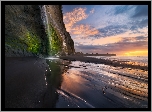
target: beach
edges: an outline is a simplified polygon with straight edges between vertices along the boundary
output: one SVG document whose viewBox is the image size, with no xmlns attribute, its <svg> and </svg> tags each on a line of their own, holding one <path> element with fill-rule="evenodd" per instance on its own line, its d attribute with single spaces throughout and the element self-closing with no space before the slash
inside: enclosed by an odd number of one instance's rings
<svg viewBox="0 0 152 112">
<path fill-rule="evenodd" d="M 71 56 L 66 57 L 54 58 L 38 58 L 32 57 L 10 58 L 5 58 L 5 108 L 147 108 L 148 106 L 148 66 L 135 66 L 123 64 L 120 67 L 120 62 L 106 60 L 89 57 Z"/>
<path fill-rule="evenodd" d="M 46 60 L 33 57 L 22 57 L 18 58 L 5 58 L 5 108 L 35 108 L 40 106 L 40 102 L 39 101 L 43 95 L 44 89 L 46 89 L 44 77 L 45 70 L 46 66 L 45 61 Z"/>
<path fill-rule="evenodd" d="M 76 56 L 63 56 L 59 58 L 61 58 L 61 59 L 73 61 L 79 61 L 91 63 L 99 64 L 103 64 L 110 65 L 116 67 L 124 67 L 128 68 L 139 69 L 148 71 L 148 67 L 146 66 L 135 65 L 127 64 L 123 63 L 123 61 L 114 61 L 103 59 L 99 59 L 91 57 Z"/>
</svg>

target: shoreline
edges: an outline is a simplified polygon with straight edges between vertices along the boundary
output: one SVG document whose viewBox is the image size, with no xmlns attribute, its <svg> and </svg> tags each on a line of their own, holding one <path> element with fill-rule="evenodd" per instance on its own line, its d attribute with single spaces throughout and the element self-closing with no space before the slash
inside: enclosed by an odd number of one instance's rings
<svg viewBox="0 0 152 112">
<path fill-rule="evenodd" d="M 148 71 L 148 66 L 133 65 L 124 63 L 120 63 L 123 61 L 114 61 L 102 59 L 99 59 L 91 57 L 76 56 L 60 56 L 59 58 L 64 60 L 75 61 L 80 61 L 88 63 L 102 64 L 109 65 L 116 67 L 122 67 L 135 69 L 139 69 L 143 70 Z"/>
<path fill-rule="evenodd" d="M 103 69 L 102 68 L 98 71 L 90 72 L 86 72 L 84 67 L 82 74 L 76 74 L 81 70 L 77 69 L 77 71 L 68 68 L 68 63 L 70 64 L 68 60 L 73 61 L 80 61 L 87 62 L 85 66 L 87 66 L 88 61 L 91 63 L 108 63 L 107 60 L 91 58 L 90 57 L 70 56 L 63 56 L 65 57 L 60 57 L 59 61 L 62 61 L 59 63 L 55 60 L 50 61 L 49 59 L 43 59 L 35 57 L 11 57 L 5 58 L 5 108 L 63 108 L 77 108 L 77 104 L 83 108 L 87 107 L 90 108 L 82 99 L 83 99 L 88 102 L 95 107 L 113 107 L 118 108 L 127 106 L 126 103 L 121 104 L 124 101 L 128 101 L 130 100 L 118 98 L 120 97 L 114 92 L 118 92 L 120 94 L 126 93 L 131 99 L 138 98 L 136 99 L 139 103 L 141 99 L 145 102 L 141 103 L 147 105 L 147 98 L 148 92 L 147 94 L 146 88 L 147 80 L 146 76 L 140 77 L 146 80 L 141 80 L 131 75 L 123 75 L 115 74 L 115 71 L 110 73 L 116 75 L 120 78 L 115 78 L 104 75 L 104 72 L 108 72 L 103 70 L 103 74 L 98 72 Z M 137 81 L 143 84 L 137 88 L 136 87 L 136 91 L 133 91 L 134 88 L 128 88 L 133 85 L 128 86 L 127 84 L 121 82 L 122 80 L 126 80 L 126 76 L 132 78 L 127 82 L 134 85 L 133 81 Z M 105 99 L 105 95 L 110 98 L 116 101 L 117 106 L 112 103 Z M 102 101 L 97 99 L 104 99 L 104 101 L 109 104 L 108 106 L 102 105 Z M 134 105 L 130 105 L 127 107 L 141 107 L 135 104 L 130 101 Z M 68 100 L 64 100 L 68 97 L 73 103 L 72 105 Z M 113 97 L 109 94 L 112 92 L 117 96 Z M 67 63 L 63 63 L 63 65 L 59 65 L 65 60 L 67 60 Z M 74 94 L 81 98 L 81 100 L 74 96 L 71 96 Z M 92 66 L 88 66 L 87 68 L 89 71 L 89 67 L 92 68 Z M 137 89 L 141 87 L 141 91 Z M 141 86 L 144 85 L 145 89 Z M 112 83 L 108 83 L 109 80 Z M 95 100 L 94 96 L 97 96 Z M 74 65 L 70 67 L 75 67 Z M 84 97 L 86 95 L 89 97 Z"/>
</svg>

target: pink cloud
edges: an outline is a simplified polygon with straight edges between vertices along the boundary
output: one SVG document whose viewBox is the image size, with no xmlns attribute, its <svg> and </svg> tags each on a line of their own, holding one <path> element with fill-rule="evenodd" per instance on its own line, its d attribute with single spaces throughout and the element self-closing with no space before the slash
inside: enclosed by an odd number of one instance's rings
<svg viewBox="0 0 152 112">
<path fill-rule="evenodd" d="M 71 34 L 75 34 L 75 35 L 79 34 L 83 36 L 81 37 L 85 37 L 83 38 L 93 35 L 100 33 L 99 32 L 97 29 L 93 28 L 89 25 L 85 25 L 81 24 L 82 25 L 77 25 L 72 29 Z"/>
<path fill-rule="evenodd" d="M 81 37 L 85 38 L 92 35 L 98 34 L 99 32 L 97 29 L 93 28 L 89 25 L 82 25 L 84 24 L 79 25 L 75 25 L 76 23 L 87 18 L 88 16 L 90 16 L 85 13 L 86 9 L 87 8 L 76 8 L 71 12 L 65 13 L 63 17 L 63 18 L 65 25 L 67 31 L 72 35 L 81 35 Z M 94 13 L 94 9 L 93 8 L 90 12 L 90 13 Z"/>
<path fill-rule="evenodd" d="M 65 25 L 67 31 L 70 32 L 74 24 L 77 22 L 87 18 L 89 16 L 85 13 L 86 9 L 87 8 L 76 8 L 71 12 L 65 13 L 63 17 L 63 18 Z"/>
</svg>

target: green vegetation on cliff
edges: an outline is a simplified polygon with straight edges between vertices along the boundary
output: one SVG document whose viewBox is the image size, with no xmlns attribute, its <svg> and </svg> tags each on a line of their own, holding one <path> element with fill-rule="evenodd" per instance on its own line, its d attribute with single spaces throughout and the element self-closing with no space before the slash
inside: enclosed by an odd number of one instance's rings
<svg viewBox="0 0 152 112">
<path fill-rule="evenodd" d="M 50 43 L 51 55 L 54 55 L 58 53 L 62 50 L 62 42 L 61 38 L 57 35 L 56 30 L 50 25 L 49 24 L 50 28 L 49 27 L 50 31 L 50 34 L 47 34 L 51 36 L 49 37 L 50 39 Z"/>
<path fill-rule="evenodd" d="M 49 51 L 46 46 L 47 44 L 47 38 L 41 17 L 41 10 L 39 6 L 37 5 L 6 5 L 5 8 L 5 56 L 9 56 L 7 57 L 14 56 L 32 56 L 36 55 L 38 56 L 42 55 L 44 56 L 48 55 L 48 51 Z"/>
<path fill-rule="evenodd" d="M 42 14 L 43 10 L 42 11 L 42 6 L 38 5 L 6 5 L 5 8 L 5 56 L 11 57 L 12 56 L 48 56 L 52 55 L 52 56 L 60 54 L 69 54 L 73 53 L 74 45 L 74 44 L 71 40 L 70 34 L 66 32 L 65 27 L 63 21 L 63 17 L 62 13 L 61 6 L 57 5 L 51 5 L 47 6 L 47 9 L 49 13 L 47 13 L 48 17 L 44 15 L 44 18 L 49 21 L 44 23 L 44 22 L 42 18 Z M 63 47 L 63 40 L 66 44 L 63 49 L 62 47 Z M 50 15 L 51 13 L 51 17 L 50 19 Z"/>
<path fill-rule="evenodd" d="M 40 38 L 37 38 L 39 37 L 34 34 L 29 32 L 28 31 L 24 38 L 21 38 L 21 39 L 28 47 L 27 46 L 27 51 L 31 52 L 36 54 L 40 52 L 41 42 Z"/>
</svg>

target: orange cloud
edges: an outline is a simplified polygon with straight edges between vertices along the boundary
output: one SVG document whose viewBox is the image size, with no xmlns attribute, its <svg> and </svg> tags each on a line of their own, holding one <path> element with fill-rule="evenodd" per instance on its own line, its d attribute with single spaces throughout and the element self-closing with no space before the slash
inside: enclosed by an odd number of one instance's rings
<svg viewBox="0 0 152 112">
<path fill-rule="evenodd" d="M 101 38 L 93 40 L 92 39 L 92 44 L 95 45 L 103 45 L 112 43 L 116 43 L 120 41 L 122 41 L 122 37 L 112 36 L 109 37 Z"/>
<path fill-rule="evenodd" d="M 89 25 L 81 25 L 83 24 L 79 25 L 75 25 L 76 23 L 82 20 L 88 18 L 86 17 L 90 16 L 85 13 L 86 9 L 87 8 L 76 8 L 71 12 L 65 13 L 63 17 L 63 18 L 65 25 L 67 31 L 71 33 L 69 34 L 78 35 L 82 35 L 80 36 L 84 38 L 86 37 L 100 33 L 99 32 L 99 31 L 94 28 L 93 28 Z M 94 9 L 93 8 L 90 12 L 90 13 L 94 13 Z"/>
<path fill-rule="evenodd" d="M 63 17 L 63 18 L 65 25 L 67 31 L 70 32 L 74 24 L 77 22 L 87 18 L 88 16 L 85 12 L 86 8 L 76 8 L 71 12 L 65 13 Z"/>
<path fill-rule="evenodd" d="M 71 33 L 77 35 L 79 34 L 80 35 L 85 38 L 85 37 L 93 35 L 100 33 L 99 32 L 97 29 L 93 28 L 89 25 L 85 25 L 81 24 L 82 25 L 77 25 L 72 29 Z"/>
</svg>

